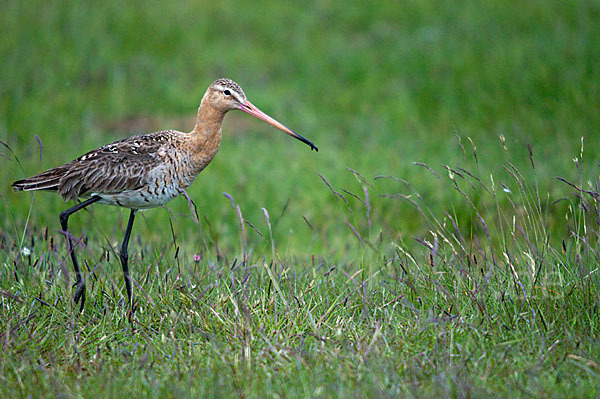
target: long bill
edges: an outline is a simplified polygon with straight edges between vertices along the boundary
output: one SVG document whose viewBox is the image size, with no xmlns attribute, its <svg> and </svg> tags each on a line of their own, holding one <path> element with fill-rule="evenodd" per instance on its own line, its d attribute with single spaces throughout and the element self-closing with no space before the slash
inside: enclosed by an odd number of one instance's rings
<svg viewBox="0 0 600 399">
<path fill-rule="evenodd" d="M 247 100 L 244 104 L 240 104 L 239 109 L 259 119 L 264 121 L 293 137 L 301 141 L 310 146 L 312 150 L 318 151 L 318 148 L 310 141 L 299 134 L 288 128 L 284 125 L 263 112 Z"/>
</svg>

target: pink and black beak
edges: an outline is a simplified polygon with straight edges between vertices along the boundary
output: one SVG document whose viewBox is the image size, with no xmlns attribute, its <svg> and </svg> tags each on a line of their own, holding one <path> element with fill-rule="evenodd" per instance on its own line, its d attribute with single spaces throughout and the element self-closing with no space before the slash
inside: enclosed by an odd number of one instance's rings
<svg viewBox="0 0 600 399">
<path fill-rule="evenodd" d="M 251 103 L 248 100 L 244 103 L 239 105 L 239 109 L 261 120 L 262 120 L 275 127 L 310 146 L 312 150 L 318 151 L 318 148 L 310 141 L 299 134 L 288 128 L 281 123 L 271 117 L 263 112 Z"/>
</svg>

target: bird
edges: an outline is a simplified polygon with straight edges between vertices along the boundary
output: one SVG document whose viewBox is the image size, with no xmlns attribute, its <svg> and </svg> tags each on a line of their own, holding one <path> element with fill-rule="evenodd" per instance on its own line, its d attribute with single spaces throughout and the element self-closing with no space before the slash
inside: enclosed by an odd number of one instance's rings
<svg viewBox="0 0 600 399">
<path fill-rule="evenodd" d="M 199 174 L 214 158 L 220 146 L 222 134 L 222 125 L 226 112 L 233 110 L 240 110 L 271 125 L 306 144 L 313 150 L 319 151 L 313 143 L 263 112 L 249 101 L 240 85 L 230 79 L 220 78 L 211 83 L 201 100 L 194 128 L 190 133 L 168 130 L 133 136 L 104 145 L 83 155 L 68 163 L 50 169 L 31 177 L 16 181 L 11 184 L 15 191 L 36 191 L 41 190 L 55 192 L 65 200 L 75 200 L 77 204 L 61 212 L 59 218 L 62 230 L 66 236 L 66 246 L 71 258 L 76 277 L 74 298 L 75 306 L 80 302 L 79 312 L 84 310 L 85 296 L 85 284 L 74 249 L 67 222 L 71 215 L 95 203 L 111 205 L 129 209 L 129 218 L 119 253 L 130 309 L 133 314 L 133 296 L 128 264 L 128 245 L 135 217 L 137 211 L 162 206 L 185 192 Z"/>
</svg>

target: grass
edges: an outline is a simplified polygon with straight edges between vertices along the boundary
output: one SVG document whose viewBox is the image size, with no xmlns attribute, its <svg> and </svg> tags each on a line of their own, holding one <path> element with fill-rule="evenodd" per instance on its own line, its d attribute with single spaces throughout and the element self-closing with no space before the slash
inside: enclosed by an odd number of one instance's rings
<svg viewBox="0 0 600 399">
<path fill-rule="evenodd" d="M 598 265 L 600 222 L 598 167 L 600 84 L 594 75 L 600 46 L 597 2 L 410 2 L 393 5 L 317 2 L 306 5 L 237 2 L 162 4 L 103 2 L 68 4 L 7 1 L 0 19 L 8 34 L 0 37 L 0 110 L 2 223 L 0 233 L 0 343 L 4 350 L 0 362 L 2 396 L 295 397 L 498 397 L 596 397 L 600 370 Z M 318 144 L 319 154 L 242 115 L 227 115 L 222 151 L 188 191 L 196 207 L 192 213 L 186 199 L 176 199 L 166 207 L 139 214 L 130 245 L 130 263 L 138 309 L 132 325 L 128 321 L 117 252 L 128 212 L 98 205 L 71 218 L 72 231 L 83 238 L 77 254 L 86 261 L 88 298 L 83 314 L 72 304 L 72 273 L 57 215 L 69 205 L 52 195 L 12 193 L 9 182 L 69 160 L 94 147 L 131 134 L 165 128 L 190 130 L 195 108 L 208 83 L 220 75 L 237 79 L 255 104 Z"/>
</svg>

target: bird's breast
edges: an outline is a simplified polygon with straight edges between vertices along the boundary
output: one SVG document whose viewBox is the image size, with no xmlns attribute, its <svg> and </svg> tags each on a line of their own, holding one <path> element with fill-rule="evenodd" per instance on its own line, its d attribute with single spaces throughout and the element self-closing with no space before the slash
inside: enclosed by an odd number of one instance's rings
<svg viewBox="0 0 600 399">
<path fill-rule="evenodd" d="M 193 182 L 199 171 L 198 172 L 190 157 L 171 152 L 164 154 L 162 163 L 150 171 L 145 178 L 141 187 L 116 193 L 92 193 L 92 195 L 97 195 L 102 198 L 101 203 L 136 209 L 146 209 L 164 205 L 185 191 Z"/>
<path fill-rule="evenodd" d="M 189 155 L 194 172 L 197 175 L 213 160 L 220 146 L 222 134 L 221 126 L 219 124 L 212 127 L 207 125 L 203 127 L 201 131 L 197 132 L 191 134 L 186 147 L 186 151 Z"/>
</svg>

